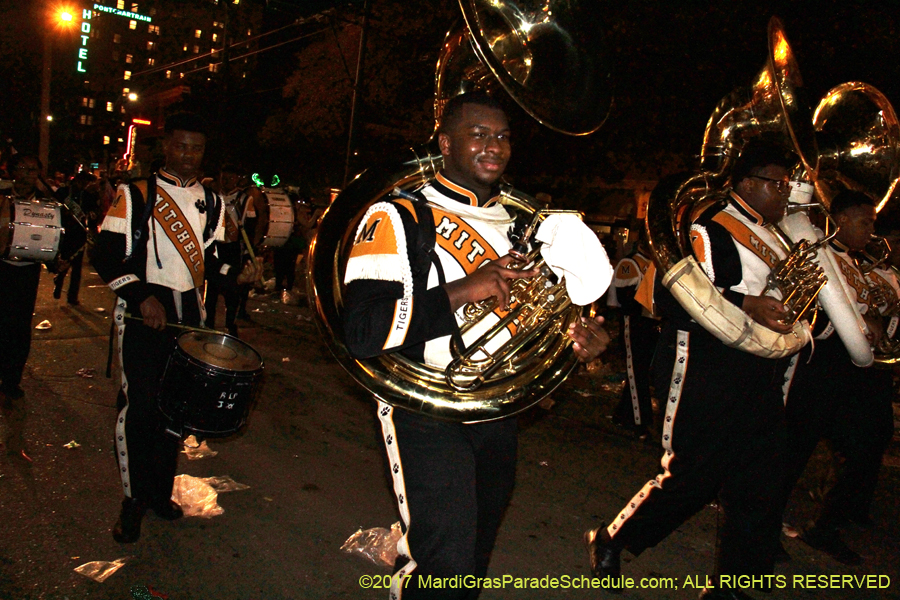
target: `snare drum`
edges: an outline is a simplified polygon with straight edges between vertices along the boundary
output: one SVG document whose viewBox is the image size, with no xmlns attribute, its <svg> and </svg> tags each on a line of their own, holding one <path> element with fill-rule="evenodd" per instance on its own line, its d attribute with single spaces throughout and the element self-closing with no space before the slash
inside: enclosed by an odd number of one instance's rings
<svg viewBox="0 0 900 600">
<path fill-rule="evenodd" d="M 214 332 L 190 331 L 177 337 L 175 349 L 167 364 L 159 392 L 159 408 L 164 417 L 170 422 L 167 431 L 180 438 L 193 434 L 201 438 L 227 437 L 237 432 L 246 423 L 263 371 L 263 363 L 259 354 L 247 344 L 234 337 Z"/>
<path fill-rule="evenodd" d="M 0 258 L 11 260 L 36 261 L 49 261 L 55 258 L 58 252 L 63 230 L 62 225 L 61 207 L 58 203 L 40 200 L 10 200 L 0 204 L 0 225 L 3 230 L 0 234 Z"/>
<path fill-rule="evenodd" d="M 270 247 L 282 247 L 291 235 L 294 223 L 294 214 L 291 200 L 287 194 L 276 188 L 261 188 L 266 197 L 269 210 L 269 219 L 263 244 Z"/>
</svg>

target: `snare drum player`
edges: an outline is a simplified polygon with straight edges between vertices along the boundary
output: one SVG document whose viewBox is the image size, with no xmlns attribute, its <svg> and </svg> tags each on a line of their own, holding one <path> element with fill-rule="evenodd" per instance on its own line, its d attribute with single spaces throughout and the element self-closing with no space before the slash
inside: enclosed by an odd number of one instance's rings
<svg viewBox="0 0 900 600">
<path fill-rule="evenodd" d="M 512 224 L 506 209 L 495 201 L 495 190 L 510 157 L 510 131 L 506 115 L 497 102 L 480 92 L 454 97 L 445 108 L 438 138 L 445 165 L 434 181 L 415 193 L 430 203 L 415 208 L 409 200 L 375 204 L 361 222 L 346 270 L 345 342 L 353 355 L 362 358 L 396 351 L 413 360 L 434 366 L 448 364 L 450 337 L 458 329 L 455 314 L 465 303 L 497 297 L 500 307 L 508 305 L 511 280 L 535 276 L 536 270 L 512 270 L 508 233 Z M 485 576 L 491 551 L 514 485 L 517 449 L 516 418 L 470 424 L 442 421 L 420 413 L 395 408 L 379 400 L 377 410 L 404 530 L 399 546 L 391 598 L 475 598 L 478 589 L 418 589 L 420 578 L 465 575 Z M 600 318 L 573 324 L 568 333 L 580 360 L 589 362 L 605 349 L 608 340 Z M 435 226 L 421 228 L 416 220 L 426 222 L 430 210 Z M 606 262 L 606 284 L 612 271 L 605 256 L 595 258 Z M 421 245 L 434 242 L 434 255 Z"/>
<path fill-rule="evenodd" d="M 118 297 L 115 314 L 122 379 L 115 433 L 115 448 L 124 494 L 120 516 L 113 529 L 113 538 L 122 544 L 138 540 L 142 518 L 148 508 L 164 519 L 173 520 L 183 516 L 180 508 L 170 500 L 181 441 L 165 431 L 166 424 L 158 408 L 157 396 L 167 360 L 174 348 L 177 330 L 166 326 L 171 322 L 196 327 L 203 325 L 205 313 L 201 295 L 204 278 L 204 250 L 214 242 L 224 240 L 222 203 L 218 196 L 198 183 L 206 140 L 204 123 L 196 114 L 182 113 L 166 118 L 164 142 L 165 166 L 147 180 L 119 186 L 115 200 L 104 220 L 98 240 L 97 271 Z"/>
<path fill-rule="evenodd" d="M 24 451 L 22 428 L 24 416 L 24 392 L 20 386 L 25 365 L 30 351 L 33 313 L 35 306 L 42 263 L 23 260 L 0 260 L 0 407 L 7 423 L 5 442 L 7 454 L 18 454 Z M 14 154 L 9 161 L 8 169 L 14 180 L 10 195 L 0 195 L 0 236 L 8 232 L 8 205 L 17 200 L 44 199 L 45 195 L 37 185 L 42 165 L 36 157 L 28 154 Z M 10 242 L 1 238 L 0 242 Z"/>
</svg>

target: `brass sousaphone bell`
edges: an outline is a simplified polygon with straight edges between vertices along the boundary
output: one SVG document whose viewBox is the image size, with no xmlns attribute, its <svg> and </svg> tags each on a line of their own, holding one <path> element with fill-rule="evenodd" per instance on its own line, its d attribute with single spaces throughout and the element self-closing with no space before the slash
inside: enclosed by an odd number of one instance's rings
<svg viewBox="0 0 900 600">
<path fill-rule="evenodd" d="M 352 358 L 342 340 L 341 324 L 343 277 L 356 226 L 370 205 L 388 199 L 394 189 L 413 190 L 433 179 L 444 163 L 434 137 L 431 143 L 408 151 L 397 161 L 363 171 L 340 193 L 323 216 L 309 255 L 308 295 L 316 310 L 317 322 L 334 356 L 358 383 L 385 402 L 437 418 L 463 422 L 489 421 L 524 411 L 558 386 L 578 363 L 565 336 L 566 325 L 581 312 L 572 306 L 557 318 L 545 319 L 542 330 L 533 334 L 522 352 L 503 358 L 503 366 L 472 391 L 461 391 L 449 384 L 444 372 L 410 361 L 395 353 L 362 360 Z M 436 120 L 448 98 L 469 90 L 503 88 L 527 113 L 546 126 L 569 135 L 586 135 L 601 127 L 611 106 L 610 75 L 598 50 L 603 44 L 598 31 L 599 7 L 589 0 L 526 0 L 516 3 L 493 0 L 460 0 L 463 17 L 462 26 L 447 34 L 436 71 Z M 505 188 L 500 199 L 509 209 L 534 216 L 540 205 L 524 194 Z"/>
<path fill-rule="evenodd" d="M 890 101 L 874 86 L 860 82 L 847 82 L 830 89 L 820 102 L 814 114 L 813 121 L 820 150 L 820 169 L 815 181 L 816 195 L 828 206 L 841 189 L 851 189 L 868 195 L 874 202 L 879 213 L 896 194 L 900 173 L 900 123 Z M 886 336 L 874 351 L 875 365 L 888 366 L 900 362 L 900 343 L 889 340 Z M 875 263 L 884 262 L 887 256 L 878 256 L 879 252 L 871 252 L 870 264 L 860 264 L 864 271 L 875 267 Z M 880 253 L 889 252 L 887 245 Z"/>
</svg>

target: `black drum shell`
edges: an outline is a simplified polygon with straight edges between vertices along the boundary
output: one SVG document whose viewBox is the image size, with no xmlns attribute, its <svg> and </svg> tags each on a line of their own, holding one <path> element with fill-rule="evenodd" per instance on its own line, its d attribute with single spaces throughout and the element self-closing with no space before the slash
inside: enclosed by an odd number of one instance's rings
<svg viewBox="0 0 900 600">
<path fill-rule="evenodd" d="M 218 438 L 231 436 L 236 433 L 245 425 L 261 380 L 263 365 L 260 358 L 258 369 L 250 371 L 235 371 L 215 366 L 188 354 L 180 344 L 176 344 L 175 350 L 169 358 L 161 384 L 159 395 L 159 410 L 168 422 L 168 431 L 180 438 L 193 434 L 199 438 Z M 222 334 L 215 334 L 221 338 L 231 338 L 233 342 L 237 342 L 236 338 Z M 181 335 L 192 335 L 192 331 Z"/>
</svg>

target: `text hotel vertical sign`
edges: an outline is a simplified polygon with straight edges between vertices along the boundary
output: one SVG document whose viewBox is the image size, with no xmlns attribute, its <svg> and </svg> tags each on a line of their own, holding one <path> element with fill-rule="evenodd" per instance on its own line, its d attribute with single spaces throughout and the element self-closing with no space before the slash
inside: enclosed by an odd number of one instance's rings
<svg viewBox="0 0 900 600">
<path fill-rule="evenodd" d="M 78 50 L 77 71 L 85 74 L 88 55 L 88 41 L 90 37 L 91 27 L 91 21 L 93 13 L 92 9 L 82 9 L 82 18 L 80 34 L 80 44 Z"/>
</svg>

